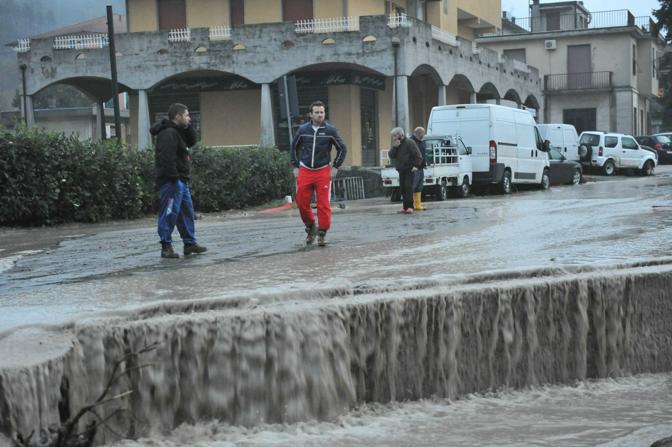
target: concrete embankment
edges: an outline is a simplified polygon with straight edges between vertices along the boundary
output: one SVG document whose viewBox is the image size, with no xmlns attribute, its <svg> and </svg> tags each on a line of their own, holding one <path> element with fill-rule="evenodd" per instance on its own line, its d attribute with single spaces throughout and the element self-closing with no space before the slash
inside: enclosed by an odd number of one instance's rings
<svg viewBox="0 0 672 447">
<path fill-rule="evenodd" d="M 49 426 L 99 396 L 117 358 L 156 342 L 158 348 L 128 362 L 127 366 L 151 365 L 131 372 L 114 386 L 112 395 L 133 389 L 133 394 L 99 409 L 102 418 L 120 408 L 127 410 L 108 421 L 110 426 L 128 437 L 147 434 L 150 429 L 169 430 L 181 423 L 216 418 L 233 424 L 252 425 L 264 422 L 288 422 L 335 417 L 360 403 L 418 399 L 431 396 L 457 398 L 469 393 L 505 387 L 516 388 L 541 384 L 571 383 L 583 379 L 672 370 L 672 289 L 672 260 L 613 266 L 609 268 L 580 267 L 504 272 L 400 283 L 385 287 L 367 286 L 287 294 L 169 303 L 126 314 L 110 315 L 57 328 L 26 328 L 0 338 L 0 376 L 0 432 L 8 436 Z M 109 432 L 100 437 L 102 442 L 115 439 Z"/>
</svg>

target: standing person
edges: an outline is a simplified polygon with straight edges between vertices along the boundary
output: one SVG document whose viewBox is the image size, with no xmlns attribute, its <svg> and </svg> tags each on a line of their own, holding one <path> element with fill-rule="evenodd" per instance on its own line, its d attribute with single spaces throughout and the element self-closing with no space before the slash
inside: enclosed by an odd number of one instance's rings
<svg viewBox="0 0 672 447">
<path fill-rule="evenodd" d="M 293 173 L 297 181 L 296 201 L 307 235 L 305 244 L 312 244 L 317 236 L 319 246 L 326 246 L 326 234 L 331 225 L 331 218 L 330 189 L 331 179 L 336 177 L 338 169 L 344 161 L 347 151 L 346 146 L 335 127 L 325 121 L 325 106 L 323 102 L 317 101 L 310 104 L 309 121 L 301 125 L 297 131 L 291 146 L 291 161 L 294 167 Z M 316 227 L 315 218 L 311 209 L 312 192 L 316 191 L 318 224 Z M 331 164 L 331 152 L 332 146 L 336 148 L 336 157 Z"/>
<path fill-rule="evenodd" d="M 184 245 L 184 255 L 199 254 L 206 252 L 207 248 L 197 244 L 195 236 L 194 213 L 192 200 L 188 183 L 189 179 L 191 159 L 188 149 L 196 143 L 196 133 L 190 123 L 189 111 L 185 105 L 177 103 L 170 105 L 167 118 L 151 127 L 150 133 L 156 137 L 155 156 L 156 184 L 160 194 L 160 212 L 158 220 L 158 232 L 162 247 L 161 258 L 179 258 L 172 248 L 172 234 L 176 225 Z"/>
<path fill-rule="evenodd" d="M 402 213 L 412 214 L 414 209 L 413 206 L 413 177 L 415 173 L 422 164 L 423 160 L 419 150 L 417 146 L 413 140 L 407 138 L 403 129 L 398 127 L 391 130 L 392 142 L 392 147 L 389 152 L 390 159 L 394 161 L 394 164 L 399 174 L 399 181 L 403 204 Z"/>
<path fill-rule="evenodd" d="M 413 197 L 414 209 L 417 211 L 422 211 L 426 210 L 421 201 L 424 182 L 424 169 L 427 165 L 426 145 L 423 140 L 425 133 L 425 129 L 422 127 L 416 127 L 411 138 L 414 141 L 420 152 L 423 160 L 422 164 L 415 173 L 413 180 Z"/>
</svg>

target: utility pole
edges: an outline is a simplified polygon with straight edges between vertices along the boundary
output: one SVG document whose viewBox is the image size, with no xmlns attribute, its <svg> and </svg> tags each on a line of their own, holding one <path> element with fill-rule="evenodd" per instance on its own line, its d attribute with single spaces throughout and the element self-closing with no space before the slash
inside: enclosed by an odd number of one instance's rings
<svg viewBox="0 0 672 447">
<path fill-rule="evenodd" d="M 116 59 L 115 40 L 113 16 L 112 5 L 106 5 L 107 13 L 108 37 L 109 46 L 112 87 L 112 93 L 114 110 L 115 128 L 115 135 L 118 142 L 121 142 L 121 135 L 120 112 L 118 95 L 119 95 L 118 89 Z M 102 118 L 104 122 L 104 116 Z"/>
</svg>

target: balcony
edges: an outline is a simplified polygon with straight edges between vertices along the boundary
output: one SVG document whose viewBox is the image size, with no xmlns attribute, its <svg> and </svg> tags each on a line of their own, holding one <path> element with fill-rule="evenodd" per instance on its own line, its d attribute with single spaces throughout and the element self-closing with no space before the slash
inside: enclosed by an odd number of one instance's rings
<svg viewBox="0 0 672 447">
<path fill-rule="evenodd" d="M 587 30 L 622 27 L 636 27 L 647 33 L 658 35 L 660 26 L 648 16 L 635 16 L 627 9 L 621 10 L 597 11 L 587 15 L 580 13 L 553 15 L 542 12 L 538 16 L 528 17 L 503 17 L 501 31 L 497 33 L 482 34 L 481 37 L 487 37 L 501 35 L 554 32 L 565 31 Z"/>
<path fill-rule="evenodd" d="M 560 92 L 569 92 L 574 91 L 581 92 L 589 90 L 601 90 L 610 89 L 613 87 L 611 71 L 598 71 L 596 72 L 572 73 L 549 75 L 544 76 L 544 89 L 545 93 Z"/>
</svg>

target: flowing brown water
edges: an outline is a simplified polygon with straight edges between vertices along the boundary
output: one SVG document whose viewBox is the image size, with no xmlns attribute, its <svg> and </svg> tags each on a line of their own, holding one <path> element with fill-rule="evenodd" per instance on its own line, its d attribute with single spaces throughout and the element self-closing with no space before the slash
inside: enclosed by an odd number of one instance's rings
<svg viewBox="0 0 672 447">
<path fill-rule="evenodd" d="M 34 336 L 36 350 L 44 354 L 30 366 L 22 363 L 20 352 L 5 360 L 0 375 L 0 431 L 8 436 L 59 422 L 59 408 L 72 410 L 98 397 L 116 359 L 153 342 L 159 348 L 132 361 L 128 365 L 150 363 L 151 367 L 130 373 L 114 387 L 113 394 L 134 389 L 134 394 L 102 409 L 102 418 L 119 408 L 128 409 L 136 417 L 118 416 L 109 421 L 114 430 L 131 437 L 146 435 L 152 429 L 166 432 L 185 422 L 215 419 L 238 425 L 332 419 L 365 402 L 383 403 L 432 397 L 453 399 L 470 393 L 543 384 L 571 383 L 578 380 L 672 370 L 672 342 L 671 262 L 661 261 L 648 264 L 618 266 L 598 271 L 588 268 L 538 270 L 497 273 L 380 288 L 371 286 L 222 302 L 215 301 L 169 305 L 55 329 L 45 345 L 46 330 L 26 329 L 0 339 L 0 350 L 6 353 L 18 337 L 24 342 Z M 115 440 L 108 431 L 100 441 Z"/>
</svg>

